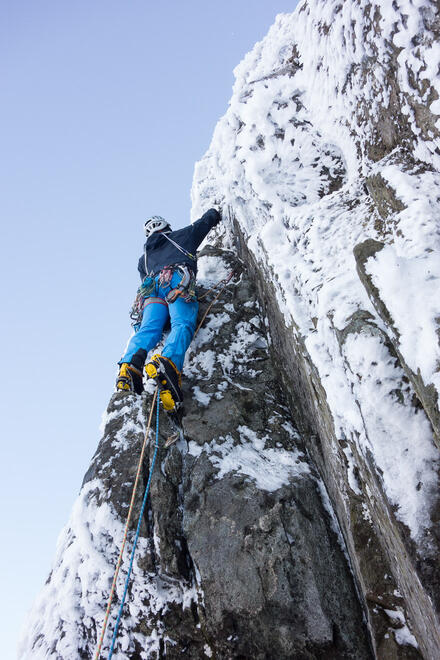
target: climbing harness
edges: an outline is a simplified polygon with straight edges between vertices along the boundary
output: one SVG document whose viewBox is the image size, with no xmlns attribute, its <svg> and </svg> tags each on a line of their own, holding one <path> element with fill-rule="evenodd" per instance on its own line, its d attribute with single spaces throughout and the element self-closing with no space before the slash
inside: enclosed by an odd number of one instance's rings
<svg viewBox="0 0 440 660">
<path fill-rule="evenodd" d="M 128 530 L 130 523 L 133 510 L 135 497 L 141 472 L 147 442 L 149 435 L 155 403 L 157 408 L 156 417 L 156 435 L 155 450 L 151 466 L 138 523 L 135 539 L 133 545 L 129 569 L 125 585 L 124 593 L 113 635 L 112 643 L 108 659 L 112 656 L 118 628 L 127 591 L 132 568 L 133 561 L 143 515 L 153 472 L 158 449 L 159 427 L 159 405 L 158 388 L 156 388 L 153 398 L 146 430 L 139 460 L 128 513 L 125 527 L 123 540 L 119 554 L 115 570 L 102 629 L 94 660 L 99 660 L 104 639 L 119 572 L 121 566 L 123 554 L 127 540 Z"/>
<path fill-rule="evenodd" d="M 165 288 L 170 285 L 174 273 L 178 271 L 181 277 L 179 283 L 167 293 L 165 300 L 151 295 L 156 292 L 156 281 L 154 277 L 147 276 L 138 290 L 130 312 L 130 316 L 134 330 L 137 331 L 141 325 L 144 310 L 147 305 L 152 303 L 171 304 L 180 296 L 187 302 L 195 301 L 197 299 L 194 272 L 186 265 L 184 264 L 168 265 L 160 271 L 158 282 L 159 286 Z"/>
<path fill-rule="evenodd" d="M 166 296 L 166 301 L 171 304 L 180 296 L 187 302 L 195 301 L 197 299 L 195 283 L 195 277 L 191 269 L 185 265 L 180 264 L 171 267 L 172 269 L 172 274 L 176 269 L 181 275 L 181 279 L 177 286 L 169 291 Z"/>
</svg>

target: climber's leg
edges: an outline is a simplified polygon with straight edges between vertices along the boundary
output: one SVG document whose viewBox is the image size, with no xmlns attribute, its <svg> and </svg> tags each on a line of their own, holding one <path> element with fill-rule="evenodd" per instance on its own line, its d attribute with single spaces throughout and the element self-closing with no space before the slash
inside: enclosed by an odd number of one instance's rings
<svg viewBox="0 0 440 660">
<path fill-rule="evenodd" d="M 146 366 L 147 375 L 156 380 L 161 390 L 160 397 L 164 408 L 169 411 L 174 410 L 183 400 L 181 388 L 181 375 L 185 354 L 194 334 L 197 320 L 198 304 L 196 300 L 187 301 L 179 295 L 175 301 L 169 304 L 169 312 L 171 324 L 171 330 L 166 339 L 162 354 L 153 356 L 151 360 Z M 175 275 L 168 290 L 178 285 L 180 277 Z"/>
<path fill-rule="evenodd" d="M 121 366 L 116 386 L 119 389 L 134 391 L 138 393 L 142 393 L 142 372 L 147 354 L 161 339 L 164 326 L 168 318 L 168 305 L 161 297 L 151 297 L 146 302 L 141 325 L 138 331 L 131 337 L 124 355 L 118 363 Z"/>
<path fill-rule="evenodd" d="M 198 310 L 198 301 L 193 301 L 187 302 L 182 297 L 178 297 L 173 303 L 169 305 L 169 311 L 171 323 L 171 330 L 167 338 L 162 352 L 162 356 L 167 357 L 175 366 L 180 373 L 183 366 L 185 354 L 190 344 L 194 334 L 196 326 Z"/>
</svg>

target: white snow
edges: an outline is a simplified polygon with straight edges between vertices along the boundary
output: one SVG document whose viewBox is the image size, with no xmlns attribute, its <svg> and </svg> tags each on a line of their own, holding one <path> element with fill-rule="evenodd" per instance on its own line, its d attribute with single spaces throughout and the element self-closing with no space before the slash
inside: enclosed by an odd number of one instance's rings
<svg viewBox="0 0 440 660">
<path fill-rule="evenodd" d="M 382 170 L 382 175 L 394 189 L 398 198 L 405 204 L 406 208 L 396 215 L 393 244 L 387 246 L 367 262 L 367 270 L 371 275 L 394 321 L 400 350 L 406 362 L 416 374 L 419 369 L 426 386 L 432 382 L 440 394 L 440 340 L 438 335 L 440 326 L 440 242 L 439 201 L 440 174 L 435 172 L 425 172 L 421 176 L 400 171 L 396 166 L 388 166 Z"/>
<path fill-rule="evenodd" d="M 417 539 L 418 532 L 430 526 L 430 503 L 438 487 L 437 471 L 439 466 L 438 452 L 432 442 L 432 430 L 424 413 L 414 414 L 410 404 L 412 393 L 401 381 L 403 373 L 378 337 L 361 333 L 349 336 L 344 346 L 344 354 L 350 366 L 352 390 L 362 405 L 365 433 L 360 436 L 361 450 L 371 450 L 381 471 L 385 488 L 391 500 L 398 508 L 398 516 L 412 531 Z M 395 392 L 396 387 L 400 390 L 401 403 Z M 363 374 L 359 379 L 356 374 Z"/>
<path fill-rule="evenodd" d="M 201 390 L 199 386 L 193 386 L 193 395 L 196 400 L 202 405 L 204 406 L 208 406 L 212 397 L 212 394 L 205 393 Z"/>
<path fill-rule="evenodd" d="M 412 646 L 419 649 L 419 646 L 416 639 L 409 629 L 407 625 L 403 625 L 402 627 L 397 629 L 393 631 L 394 633 L 395 639 L 398 644 L 403 646 L 407 645 Z"/>
<path fill-rule="evenodd" d="M 100 633 L 118 555 L 124 532 L 124 525 L 109 502 L 104 499 L 108 496 L 107 489 L 99 479 L 94 479 L 83 487 L 75 503 L 68 523 L 60 535 L 50 576 L 36 600 L 22 631 L 18 656 L 22 660 L 42 660 L 50 657 L 77 658 L 80 652 L 92 657 L 96 649 L 96 633 Z M 176 581 L 164 581 L 158 576 L 149 576 L 139 565 L 138 560 L 149 552 L 149 540 L 140 536 L 138 543 L 127 600 L 130 615 L 122 618 L 114 658 L 121 660 L 134 650 L 136 640 L 142 649 L 141 656 L 145 660 L 158 650 L 163 631 L 158 614 L 171 602 L 180 602 L 185 609 L 197 595 L 195 587 Z M 124 586 L 134 533 L 130 530 L 116 589 L 117 600 L 113 604 L 103 648 L 103 657 L 107 655 Z M 134 420 L 141 403 L 132 409 L 121 430 L 119 446 L 114 452 L 130 449 L 128 437 L 123 441 L 123 435 L 134 430 L 143 432 L 142 424 L 136 428 Z M 142 634 L 136 631 L 136 623 L 145 619 L 146 603 L 150 616 L 160 621 L 153 626 L 150 634 Z M 124 405 L 117 414 L 126 414 Z M 113 419 L 115 415 L 111 413 L 106 420 Z"/>
<path fill-rule="evenodd" d="M 384 488 L 400 519 L 409 526 L 414 539 L 420 539 L 428 523 L 437 482 L 438 453 L 426 415 L 410 406 L 412 391 L 402 384 L 403 374 L 380 340 L 366 337 L 348 338 L 342 350 L 336 333 L 346 327 L 355 311 L 368 311 L 377 327 L 391 333 L 378 316 L 357 274 L 353 246 L 370 237 L 386 242 L 386 247 L 366 264 L 394 320 L 400 352 L 412 369 L 440 390 L 439 358 L 440 196 L 440 139 L 432 133 L 422 136 L 412 104 L 426 105 L 430 88 L 413 89 L 411 75 L 427 78 L 433 89 L 440 93 L 440 50 L 425 22 L 435 18 L 434 6 L 427 0 L 399 0 L 395 2 L 312 0 L 302 3 L 292 15 L 280 14 L 266 37 L 252 49 L 234 71 L 236 79 L 228 110 L 217 124 L 208 153 L 195 167 L 192 195 L 194 219 L 215 199 L 221 200 L 225 222 L 234 215 L 257 262 L 274 284 L 276 300 L 293 335 L 301 338 L 322 382 L 337 434 L 355 440 L 359 454 L 370 452 L 382 474 Z M 413 156 L 421 161 L 420 169 L 399 165 L 405 155 L 398 149 L 376 163 L 368 158 L 369 145 L 376 140 L 373 126 L 392 100 L 386 76 L 393 53 L 390 43 L 397 47 L 397 76 L 402 92 L 400 100 L 414 137 Z M 380 175 L 406 208 L 382 221 L 363 182 L 368 175 Z M 350 486 L 357 492 L 352 455 L 348 452 Z M 226 354 L 221 359 L 226 379 L 233 361 Z M 398 388 L 403 389 L 404 406 L 395 399 Z M 370 24 L 377 19 L 381 35 Z"/>
<path fill-rule="evenodd" d="M 213 654 L 211 648 L 207 645 L 209 644 L 205 644 L 204 647 L 204 652 L 207 657 L 212 657 Z"/>
<path fill-rule="evenodd" d="M 416 638 L 412 635 L 406 623 L 404 615 L 400 610 L 395 610 L 385 609 L 386 614 L 388 615 L 393 623 L 396 627 L 392 629 L 396 640 L 399 645 L 409 645 L 414 647 L 419 648 Z"/>
<path fill-rule="evenodd" d="M 222 258 L 217 256 L 200 256 L 197 261 L 197 282 L 203 285 L 204 287 L 209 288 L 213 286 L 228 276 L 230 272 L 230 269 Z"/>
<path fill-rule="evenodd" d="M 230 435 L 221 437 L 200 448 L 193 440 L 189 444 L 189 453 L 197 457 L 204 451 L 218 470 L 216 478 L 220 479 L 228 473 L 235 473 L 244 475 L 254 480 L 258 488 L 267 491 L 272 492 L 288 484 L 290 479 L 310 472 L 309 466 L 301 452 L 295 448 L 291 450 L 269 448 L 265 447 L 268 437 L 260 437 L 251 429 L 245 426 L 239 426 L 238 430 L 240 437 L 239 443 Z"/>
</svg>

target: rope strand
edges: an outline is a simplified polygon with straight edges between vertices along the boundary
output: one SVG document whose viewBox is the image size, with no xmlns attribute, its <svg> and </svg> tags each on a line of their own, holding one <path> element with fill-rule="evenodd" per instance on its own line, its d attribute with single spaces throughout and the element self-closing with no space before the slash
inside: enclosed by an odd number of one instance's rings
<svg viewBox="0 0 440 660">
<path fill-rule="evenodd" d="M 233 276 L 235 271 L 231 271 L 227 278 L 225 278 L 223 287 L 220 289 L 207 308 L 201 320 L 194 333 L 193 338 L 196 336 L 202 325 L 206 317 L 213 305 L 219 297 Z"/>
<path fill-rule="evenodd" d="M 102 629 L 96 652 L 93 660 L 99 660 L 102 646 L 105 634 L 117 580 L 127 539 L 129 525 L 131 520 L 135 497 L 142 466 L 145 450 L 151 424 L 155 401 L 159 401 L 159 397 L 157 397 L 158 389 L 156 387 L 151 407 L 146 431 L 142 447 L 132 493 L 131 500 L 125 527 L 123 540 L 115 570 Z"/>
<path fill-rule="evenodd" d="M 137 528 L 132 550 L 128 572 L 125 583 L 124 590 L 112 639 L 108 660 L 111 660 L 116 642 L 118 629 L 122 615 L 131 575 L 136 548 L 140 532 L 141 525 L 149 491 L 155 463 L 159 445 L 159 420 L 160 400 L 157 396 L 156 434 L 155 451 L 153 457 L 147 484 L 145 491 L 141 509 L 139 516 Z"/>
<path fill-rule="evenodd" d="M 212 291 L 213 291 L 222 284 L 225 283 L 229 282 L 230 279 L 234 271 L 232 271 L 229 275 L 221 280 L 215 284 L 203 294 L 200 296 L 198 296 L 198 301 L 202 300 Z"/>
</svg>

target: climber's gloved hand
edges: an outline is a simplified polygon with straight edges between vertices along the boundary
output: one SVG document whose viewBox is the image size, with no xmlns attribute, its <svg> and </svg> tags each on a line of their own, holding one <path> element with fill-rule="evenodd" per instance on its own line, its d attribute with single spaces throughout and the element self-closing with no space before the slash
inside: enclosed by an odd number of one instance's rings
<svg viewBox="0 0 440 660">
<path fill-rule="evenodd" d="M 218 213 L 220 217 L 218 218 L 217 225 L 220 221 L 224 220 L 223 219 L 222 207 L 221 202 L 217 201 L 219 200 L 214 200 L 212 204 L 212 208 Z"/>
</svg>

